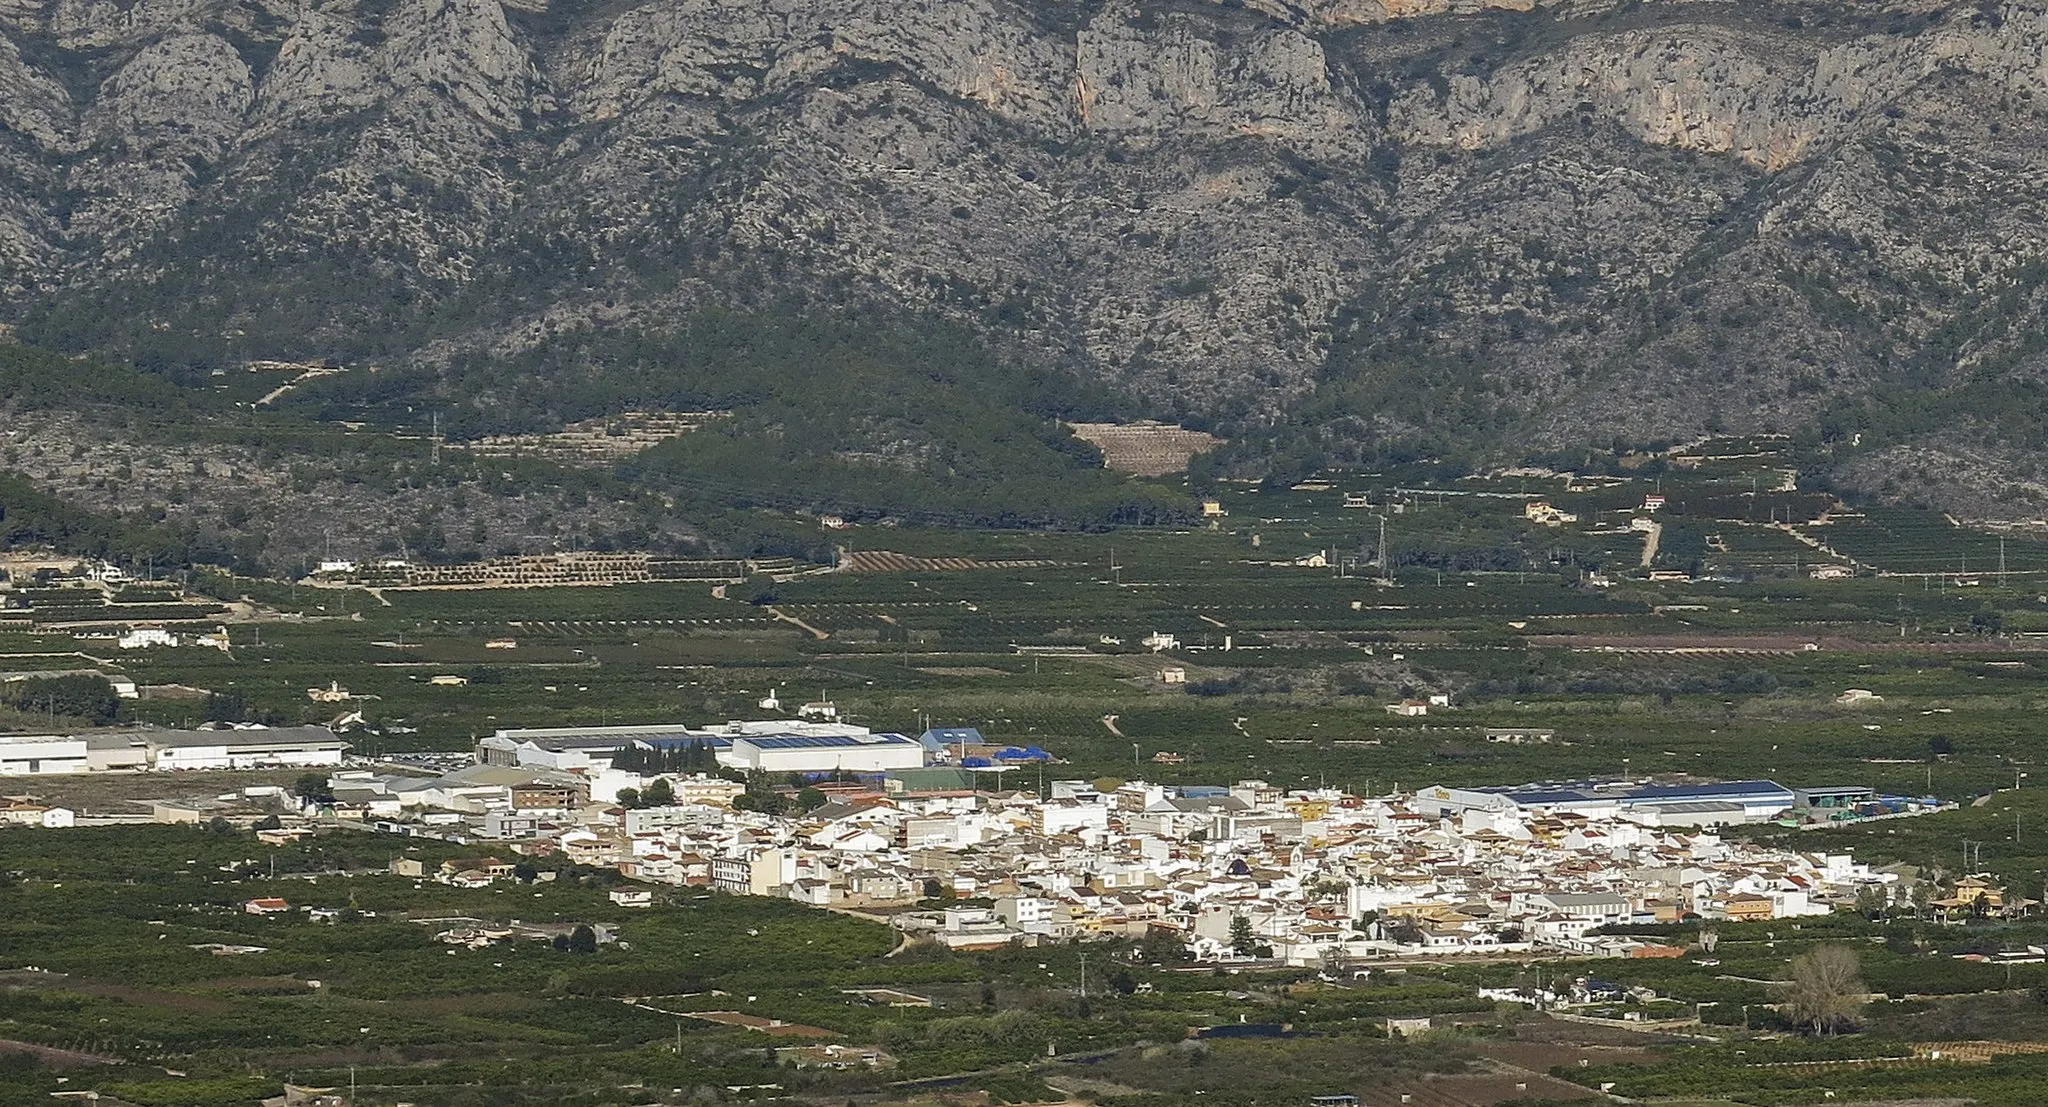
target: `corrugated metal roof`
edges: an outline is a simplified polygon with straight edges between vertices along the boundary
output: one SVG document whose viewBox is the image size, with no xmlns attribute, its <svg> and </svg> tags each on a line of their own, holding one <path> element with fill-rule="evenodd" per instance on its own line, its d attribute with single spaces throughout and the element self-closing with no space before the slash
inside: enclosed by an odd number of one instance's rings
<svg viewBox="0 0 2048 1107">
<path fill-rule="evenodd" d="M 1780 785 L 1765 779 L 1692 785 L 1648 786 L 1634 789 L 1624 794 L 1624 798 L 1634 801 L 1671 799 L 1676 800 L 1749 798 L 1792 799 L 1792 792 Z"/>
<path fill-rule="evenodd" d="M 1615 797 L 1598 796 L 1574 791 L 1558 789 L 1515 792 L 1507 793 L 1508 797 L 1521 806 L 1540 805 L 1551 805 L 1571 803 L 1596 803 L 1615 802 Z"/>
<path fill-rule="evenodd" d="M 188 730 L 148 727 L 129 730 L 92 732 L 78 735 L 94 748 L 111 748 L 145 742 L 156 748 L 226 747 L 308 745 L 345 748 L 348 744 L 326 726 L 290 726 L 269 728 L 209 730 Z"/>
<path fill-rule="evenodd" d="M 856 748 L 883 746 L 919 745 L 901 734 L 872 734 L 853 736 L 815 736 L 797 735 L 747 736 L 735 740 L 735 744 L 744 744 L 758 749 L 775 750 L 801 749 Z"/>
</svg>

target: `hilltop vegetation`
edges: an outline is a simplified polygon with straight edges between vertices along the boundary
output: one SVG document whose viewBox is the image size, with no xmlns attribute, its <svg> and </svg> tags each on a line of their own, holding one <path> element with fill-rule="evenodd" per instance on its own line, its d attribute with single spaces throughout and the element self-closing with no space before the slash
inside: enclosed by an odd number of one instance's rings
<svg viewBox="0 0 2048 1107">
<path fill-rule="evenodd" d="M 1111 412 L 1108 398 L 1062 376 L 1006 375 L 971 337 L 949 327 L 921 333 L 884 318 L 840 325 L 714 312 L 676 336 L 623 331 L 566 335 L 511 361 L 478 366 L 459 388 L 437 373 L 365 370 L 310 381 L 258 407 L 280 375 L 208 369 L 181 378 L 175 367 L 76 362 L 0 342 L 0 406 L 14 414 L 1 467 L 10 545 L 44 544 L 129 565 L 171 567 L 199 562 L 274 573 L 300 571 L 313 553 L 379 554 L 436 563 L 560 547 L 832 558 L 829 544 L 794 514 L 1003 527 L 1101 528 L 1185 520 L 1193 508 L 1185 494 L 1102 470 L 1099 455 L 1054 419 Z M 569 466 L 529 457 L 467 458 L 460 445 L 481 433 L 553 428 L 591 414 L 636 407 L 729 410 L 732 416 L 610 467 Z"/>
</svg>

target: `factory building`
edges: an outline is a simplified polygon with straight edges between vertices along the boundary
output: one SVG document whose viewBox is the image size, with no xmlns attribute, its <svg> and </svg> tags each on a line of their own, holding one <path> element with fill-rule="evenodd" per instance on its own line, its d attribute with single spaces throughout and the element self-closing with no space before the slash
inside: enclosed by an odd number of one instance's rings
<svg viewBox="0 0 2048 1107">
<path fill-rule="evenodd" d="M 128 730 L 92 732 L 69 736 L 0 736 L 0 775 L 49 775 L 100 772 L 204 769 L 251 769 L 281 767 L 328 767 L 340 765 L 348 745 L 325 726 L 211 730 L 181 730 L 147 727 Z"/>
<path fill-rule="evenodd" d="M 253 769 L 277 767 L 339 767 L 348 745 L 325 726 L 290 727 L 222 730 L 168 730 L 146 729 L 134 733 L 145 741 L 149 768 L 157 770 L 224 769 Z"/>
<path fill-rule="evenodd" d="M 1753 780 L 1697 784 L 1652 786 L 1590 781 L 1536 784 L 1513 787 L 1468 789 L 1437 786 L 1417 792 L 1418 807 L 1442 817 L 1462 815 L 1467 812 L 1500 813 L 1512 811 L 1547 816 L 1570 814 L 1592 819 L 1622 818 L 1652 826 L 1713 826 L 1769 820 L 1796 806 L 1795 792 L 1771 781 Z"/>
<path fill-rule="evenodd" d="M 87 748 L 84 739 L 60 736 L 40 736 L 24 735 L 0 737 L 0 776 L 44 775 L 87 772 Z"/>
<path fill-rule="evenodd" d="M 781 773 L 816 773 L 839 772 L 872 773 L 923 767 L 927 753 L 922 743 L 901 734 L 866 734 L 850 735 L 817 735 L 783 734 L 740 737 L 733 740 L 729 756 L 721 756 L 720 761 L 742 770 Z"/>
<path fill-rule="evenodd" d="M 502 729 L 478 742 L 476 757 L 480 764 L 537 767 L 569 771 L 607 768 L 618 751 L 633 746 L 659 749 L 699 742 L 721 751 L 731 741 L 679 724 L 651 725 Z"/>
<path fill-rule="evenodd" d="M 733 721 L 718 726 L 695 728 L 680 724 L 501 730 L 477 743 L 478 763 L 589 772 L 609 767 L 620 750 L 633 747 L 664 751 L 694 745 L 710 750 L 720 766 L 748 771 L 814 773 L 843 772 L 876 772 L 924 766 L 928 755 L 925 744 L 898 734 L 876 734 L 867 728 L 843 723 L 796 720 Z"/>
</svg>

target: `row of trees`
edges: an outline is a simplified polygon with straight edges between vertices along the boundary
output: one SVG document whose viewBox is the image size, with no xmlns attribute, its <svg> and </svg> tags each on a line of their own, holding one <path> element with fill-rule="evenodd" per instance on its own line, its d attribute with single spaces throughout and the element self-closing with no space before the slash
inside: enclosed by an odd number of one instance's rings
<svg viewBox="0 0 2048 1107">
<path fill-rule="evenodd" d="M 6 704 L 20 712 L 52 718 L 84 719 L 96 725 L 107 725 L 120 720 L 123 714 L 121 702 L 107 678 L 93 674 L 73 674 L 51 677 L 29 678 L 2 686 Z"/>
<path fill-rule="evenodd" d="M 708 742 L 692 741 L 686 744 L 653 748 L 633 746 L 621 750 L 612 757 L 610 764 L 614 768 L 646 775 L 678 773 L 716 772 L 720 767 L 715 758 L 715 751 Z"/>
<path fill-rule="evenodd" d="M 664 778 L 657 778 L 644 789 L 623 788 L 618 791 L 616 798 L 618 806 L 630 809 L 636 809 L 668 806 L 674 803 L 675 795 L 672 783 Z"/>
</svg>

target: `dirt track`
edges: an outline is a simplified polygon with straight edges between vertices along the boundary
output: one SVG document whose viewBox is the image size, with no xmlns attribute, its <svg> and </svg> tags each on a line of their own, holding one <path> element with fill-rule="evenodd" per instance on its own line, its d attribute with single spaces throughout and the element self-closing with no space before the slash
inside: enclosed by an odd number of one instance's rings
<svg viewBox="0 0 2048 1107">
<path fill-rule="evenodd" d="M 26 1053 L 34 1055 L 42 1065 L 58 1068 L 73 1068 L 122 1063 L 119 1059 L 32 1043 L 0 1038 L 0 1053 Z"/>
<path fill-rule="evenodd" d="M 1999 639 L 1961 637 L 1937 639 L 1865 639 L 1794 634 L 1608 634 L 1568 635 L 1528 635 L 1524 640 L 1531 649 L 1549 648 L 1586 652 L 1649 654 L 1790 654 L 1815 651 L 1836 652 L 1999 653 L 2048 652 L 2048 645 Z"/>
</svg>

